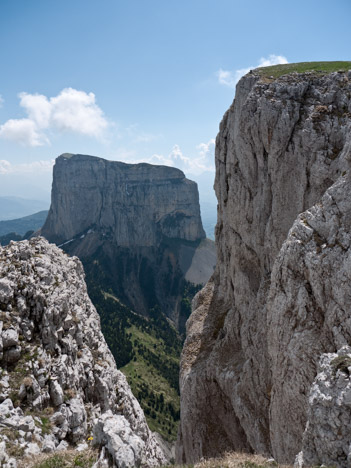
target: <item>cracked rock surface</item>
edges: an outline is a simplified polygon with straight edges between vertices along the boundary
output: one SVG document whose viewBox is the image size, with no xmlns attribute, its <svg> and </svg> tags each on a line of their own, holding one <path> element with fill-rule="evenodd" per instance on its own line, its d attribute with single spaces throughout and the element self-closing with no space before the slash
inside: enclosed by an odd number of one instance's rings
<svg viewBox="0 0 351 468">
<path fill-rule="evenodd" d="M 129 467 L 140 466 L 157 466 L 165 462 L 163 453 L 148 427 L 142 410 L 133 395 L 123 374 L 118 370 L 101 332 L 99 317 L 87 294 L 82 265 L 76 257 L 69 257 L 60 249 L 41 238 L 34 238 L 28 241 L 11 242 L 9 246 L 0 249 L 0 458 L 5 468 L 16 466 L 16 459 L 42 452 L 51 452 L 84 443 L 89 437 L 93 437 L 93 443 L 102 448 L 99 466 Z"/>
<path fill-rule="evenodd" d="M 292 463 L 302 448 L 302 440 L 307 421 L 309 391 L 317 373 L 317 364 L 322 354 L 336 351 L 350 342 L 348 248 L 351 219 L 349 208 L 349 179 L 351 104 L 351 71 L 321 75 L 311 73 L 286 75 L 276 79 L 261 78 L 257 71 L 243 77 L 238 84 L 234 103 L 224 116 L 216 142 L 216 178 L 215 187 L 218 200 L 218 221 L 216 229 L 217 267 L 210 281 L 194 300 L 192 314 L 187 324 L 187 336 L 181 362 L 181 427 L 177 450 L 178 461 L 190 462 L 231 450 L 253 451 L 273 456 L 277 461 Z"/>
</svg>

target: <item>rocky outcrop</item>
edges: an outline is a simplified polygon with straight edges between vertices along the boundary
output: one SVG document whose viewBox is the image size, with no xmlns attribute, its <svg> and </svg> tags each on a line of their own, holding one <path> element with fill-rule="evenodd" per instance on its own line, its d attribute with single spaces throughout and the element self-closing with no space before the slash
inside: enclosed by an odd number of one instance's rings
<svg viewBox="0 0 351 468">
<path fill-rule="evenodd" d="M 348 305 L 347 242 L 351 219 L 347 200 L 349 192 L 348 180 L 344 175 L 349 171 L 351 106 L 351 71 L 321 75 L 313 73 L 285 75 L 277 79 L 264 77 L 257 71 L 249 74 L 239 82 L 234 103 L 224 116 L 216 144 L 216 192 L 219 206 L 216 233 L 218 263 L 211 281 L 194 301 L 192 315 L 187 324 L 187 336 L 181 362 L 181 425 L 177 458 L 189 462 L 232 449 L 272 454 L 279 462 L 292 462 L 303 446 L 302 439 L 307 420 L 309 391 L 317 373 L 317 363 L 323 353 L 335 352 L 350 341 L 351 330 L 347 316 Z M 338 179 L 337 184 L 325 192 Z"/>
<path fill-rule="evenodd" d="M 185 319 L 181 315 L 181 302 L 185 279 L 204 285 L 213 272 L 216 261 L 214 242 L 206 240 L 201 221 L 197 184 L 185 178 L 184 173 L 176 168 L 146 164 L 128 164 L 110 161 L 91 156 L 64 154 L 57 158 L 54 169 L 51 206 L 47 220 L 41 231 L 42 235 L 72 255 L 76 255 L 83 261 L 88 280 L 101 276 L 100 268 L 108 277 L 109 287 L 120 300 L 139 314 L 147 316 L 151 308 L 158 307 L 181 329 Z"/>
<path fill-rule="evenodd" d="M 123 374 L 117 370 L 114 360 L 101 332 L 99 317 L 87 294 L 82 265 L 76 257 L 70 258 L 60 249 L 41 238 L 34 238 L 29 241 L 11 242 L 9 246 L 0 249 L 0 427 L 1 461 L 5 467 L 16 466 L 14 456 L 21 457 L 42 452 L 49 452 L 89 442 L 102 448 L 101 458 L 96 468 L 111 459 L 113 467 L 157 466 L 166 461 L 156 439 L 149 430 L 143 413 L 132 393 Z"/>
<path fill-rule="evenodd" d="M 350 427 L 351 415 L 351 381 L 350 377 L 351 351 L 350 346 L 344 346 L 336 353 L 322 354 L 318 368 L 318 373 L 312 385 L 309 398 L 308 419 L 303 437 L 302 450 L 296 458 L 295 468 L 322 465 L 326 466 L 349 467 L 351 463 Z"/>
</svg>

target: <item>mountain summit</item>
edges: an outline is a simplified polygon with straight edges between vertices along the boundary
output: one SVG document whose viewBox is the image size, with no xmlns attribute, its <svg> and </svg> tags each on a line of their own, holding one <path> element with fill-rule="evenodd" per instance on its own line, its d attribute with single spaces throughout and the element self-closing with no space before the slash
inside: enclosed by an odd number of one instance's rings
<svg viewBox="0 0 351 468">
<path fill-rule="evenodd" d="M 172 167 L 158 166 L 147 164 L 127 164 L 84 155 L 63 154 L 56 159 L 54 170 L 51 206 L 47 220 L 42 230 L 43 235 L 56 243 L 63 243 L 89 231 L 113 240 L 116 245 L 123 247 L 141 247 L 154 246 L 160 243 L 163 237 L 171 239 L 182 239 L 188 241 L 197 241 L 206 237 L 201 222 L 197 184 L 185 178 L 182 171 Z M 91 254 L 98 244 L 93 247 L 90 236 L 83 244 L 82 249 Z"/>
<path fill-rule="evenodd" d="M 43 236 L 82 259 L 86 267 L 88 278 L 90 269 L 96 271 L 99 265 L 108 275 L 112 290 L 121 301 L 139 314 L 148 315 L 150 309 L 159 307 L 179 328 L 186 318 L 181 318 L 180 301 L 184 280 L 204 284 L 212 274 L 215 263 L 214 243 L 206 240 L 201 220 L 198 191 L 196 183 L 186 179 L 182 171 L 172 167 L 115 162 L 92 156 L 64 154 L 56 159 L 53 175 L 52 200 L 48 217 L 41 231 Z"/>
</svg>

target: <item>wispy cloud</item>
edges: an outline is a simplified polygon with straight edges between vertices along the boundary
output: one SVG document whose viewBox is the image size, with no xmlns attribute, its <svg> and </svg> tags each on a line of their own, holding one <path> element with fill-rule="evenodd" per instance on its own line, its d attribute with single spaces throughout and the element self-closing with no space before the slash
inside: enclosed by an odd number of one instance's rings
<svg viewBox="0 0 351 468">
<path fill-rule="evenodd" d="M 282 64 L 286 64 L 289 63 L 285 56 L 279 56 L 272 54 L 267 58 L 260 58 L 259 62 L 258 67 L 264 67 Z"/>
<path fill-rule="evenodd" d="M 4 100 L 1 94 L 0 96 L 0 108 L 3 106 Z"/>
<path fill-rule="evenodd" d="M 152 164 L 176 167 L 189 174 L 199 175 L 204 172 L 214 172 L 215 170 L 214 158 L 215 140 L 211 139 L 206 143 L 202 143 L 197 146 L 195 155 L 192 157 L 185 155 L 178 144 L 174 145 L 171 151 L 168 155 L 154 154 L 147 158 L 137 159 L 129 156 L 125 162 L 134 163 L 146 162 Z"/>
<path fill-rule="evenodd" d="M 28 163 L 13 164 L 6 160 L 0 160 L 0 175 L 9 174 L 21 174 L 36 173 L 40 173 L 51 172 L 53 166 L 55 161 L 54 160 L 46 161 L 35 161 Z"/>
<path fill-rule="evenodd" d="M 252 69 L 260 67 L 264 67 L 281 64 L 285 64 L 289 63 L 285 56 L 271 54 L 268 58 L 261 57 L 256 66 L 251 66 L 246 68 L 238 69 L 234 71 L 230 71 L 221 69 L 217 71 L 217 75 L 219 83 L 223 85 L 227 86 L 234 89 L 236 85 L 240 78 L 246 74 Z"/>
<path fill-rule="evenodd" d="M 18 119 L 10 119 L 0 126 L 0 138 L 6 139 L 17 142 L 25 146 L 41 146 L 50 143 L 48 136 L 49 131 L 57 131 L 61 133 L 70 132 L 87 136 L 99 139 L 103 138 L 105 131 L 109 124 L 103 112 L 96 102 L 94 93 L 88 93 L 71 88 L 65 88 L 56 96 L 49 98 L 40 94 L 29 94 L 24 92 L 19 94 L 20 102 L 20 106 L 24 108 L 28 118 Z"/>
<path fill-rule="evenodd" d="M 155 134 L 147 132 L 140 130 L 139 125 L 140 124 L 133 124 L 128 126 L 125 130 L 126 135 L 130 138 L 139 143 L 147 143 L 155 141 L 160 139 L 163 136 L 160 134 Z"/>
</svg>

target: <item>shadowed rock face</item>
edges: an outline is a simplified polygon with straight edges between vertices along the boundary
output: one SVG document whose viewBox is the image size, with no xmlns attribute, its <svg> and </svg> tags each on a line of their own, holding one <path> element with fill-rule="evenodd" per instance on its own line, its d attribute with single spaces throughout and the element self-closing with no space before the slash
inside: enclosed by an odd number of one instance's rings
<svg viewBox="0 0 351 468">
<path fill-rule="evenodd" d="M 48 240 L 57 244 L 69 253 L 82 259 L 87 275 L 87 281 L 104 275 L 104 290 L 111 289 L 120 300 L 136 312 L 146 316 L 153 307 L 159 307 L 180 329 L 184 329 L 185 317 L 181 317 L 181 301 L 185 280 L 204 285 L 213 272 L 216 260 L 214 242 L 206 240 L 201 220 L 197 184 L 185 178 L 184 173 L 176 168 L 146 164 L 127 164 L 109 161 L 92 156 L 64 154 L 57 158 L 54 168 L 51 206 L 47 220 L 41 232 Z"/>
<path fill-rule="evenodd" d="M 42 230 L 43 235 L 56 243 L 63 243 L 90 229 L 97 230 L 106 235 L 110 235 L 116 245 L 124 247 L 145 247 L 158 245 L 163 237 L 181 239 L 188 241 L 197 241 L 206 237 L 201 222 L 197 184 L 185 178 L 180 170 L 164 166 L 155 166 L 148 164 L 126 164 L 119 162 L 114 162 L 91 156 L 63 154 L 56 159 L 52 191 L 52 202 L 47 220 Z"/>
<path fill-rule="evenodd" d="M 224 116 L 216 142 L 216 178 L 215 187 L 218 200 L 218 221 L 216 229 L 217 267 L 212 279 L 194 300 L 192 314 L 187 324 L 187 337 L 181 361 L 181 429 L 178 444 L 178 460 L 191 462 L 205 456 L 215 456 L 227 449 L 251 450 L 272 455 L 279 461 L 292 462 L 302 446 L 302 438 L 307 418 L 309 389 L 316 375 L 318 358 L 325 352 L 334 352 L 349 341 L 350 325 L 338 326 L 341 314 L 320 296 L 317 285 L 328 272 L 320 268 L 308 268 L 302 260 L 308 258 L 310 262 L 322 247 L 311 243 L 310 248 L 302 251 L 298 265 L 285 255 L 284 263 L 277 254 L 288 255 L 292 239 L 286 236 L 299 214 L 320 203 L 327 189 L 349 169 L 351 109 L 351 72 L 330 74 L 323 76 L 311 73 L 287 75 L 275 80 L 261 77 L 255 72 L 243 78 L 238 84 L 234 103 Z M 331 210 L 329 232 L 337 232 L 341 222 L 335 205 Z M 315 241 L 326 237 L 315 223 L 311 229 Z M 332 241 L 325 253 L 331 260 L 338 246 Z M 341 308 L 350 309 L 346 299 L 339 294 L 337 302 Z M 343 221 L 350 230 L 350 216 L 345 214 Z M 349 194 L 345 187 L 338 195 L 341 199 Z"/>
</svg>

